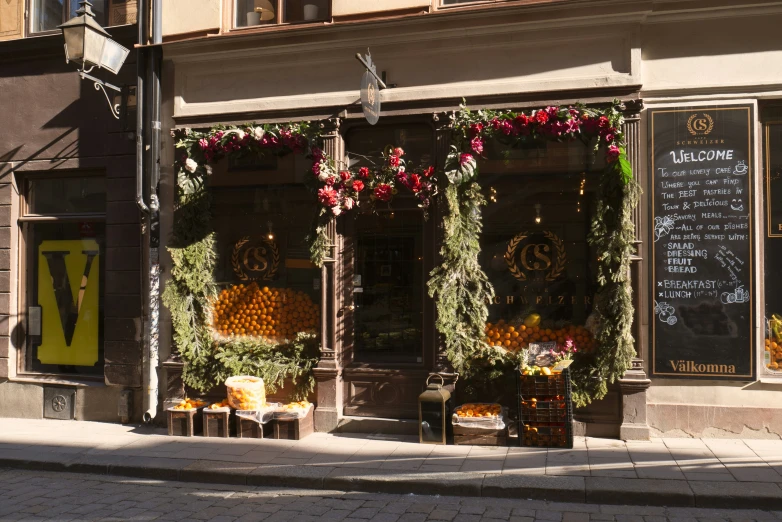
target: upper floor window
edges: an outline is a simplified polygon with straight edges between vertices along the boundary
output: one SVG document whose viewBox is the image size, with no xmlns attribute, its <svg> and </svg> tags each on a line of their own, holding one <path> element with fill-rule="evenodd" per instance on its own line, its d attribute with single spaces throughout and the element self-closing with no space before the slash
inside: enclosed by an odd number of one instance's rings
<svg viewBox="0 0 782 522">
<path fill-rule="evenodd" d="M 331 0 L 235 0 L 234 6 L 235 22 L 235 27 L 248 27 L 265 25 L 325 21 L 331 19 Z"/>
<path fill-rule="evenodd" d="M 56 30 L 58 26 L 71 18 L 77 16 L 76 11 L 80 8 L 79 0 L 31 0 L 31 20 L 30 33 L 38 33 Z M 91 0 L 96 17 L 96 21 L 102 25 L 106 25 L 106 5 L 108 0 Z"/>
</svg>

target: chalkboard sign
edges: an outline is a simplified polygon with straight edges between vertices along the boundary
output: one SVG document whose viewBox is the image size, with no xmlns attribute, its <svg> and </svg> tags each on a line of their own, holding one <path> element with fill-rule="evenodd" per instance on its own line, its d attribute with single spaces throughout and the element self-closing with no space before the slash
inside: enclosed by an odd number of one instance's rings
<svg viewBox="0 0 782 522">
<path fill-rule="evenodd" d="M 747 380 L 754 378 L 753 335 L 752 211 L 753 163 L 752 106 L 733 105 L 668 109 L 653 109 L 649 111 L 652 200 L 652 273 L 653 297 L 651 374 L 655 376 Z"/>
</svg>

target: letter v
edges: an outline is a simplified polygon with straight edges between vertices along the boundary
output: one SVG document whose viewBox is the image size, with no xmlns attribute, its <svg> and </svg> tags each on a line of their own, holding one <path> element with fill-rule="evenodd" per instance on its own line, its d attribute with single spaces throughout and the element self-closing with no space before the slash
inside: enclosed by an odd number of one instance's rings
<svg viewBox="0 0 782 522">
<path fill-rule="evenodd" d="M 73 295 L 65 261 L 65 257 L 71 253 L 68 251 L 49 251 L 40 253 L 46 258 L 52 280 L 52 284 L 59 313 L 65 339 L 67 347 L 71 345 L 73 338 L 77 321 L 93 260 L 100 253 L 96 251 L 83 251 L 87 258 L 77 302 L 74 301 Z"/>
</svg>

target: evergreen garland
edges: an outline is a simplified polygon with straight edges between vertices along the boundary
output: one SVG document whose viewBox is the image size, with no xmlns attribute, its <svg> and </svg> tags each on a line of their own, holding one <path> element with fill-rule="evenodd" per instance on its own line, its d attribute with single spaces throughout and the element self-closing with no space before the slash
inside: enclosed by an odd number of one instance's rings
<svg viewBox="0 0 782 522">
<path fill-rule="evenodd" d="M 605 147 L 607 165 L 600 177 L 597 208 L 588 241 L 599 253 L 595 309 L 599 318 L 596 335 L 599 346 L 596 354 L 579 357 L 573 369 L 573 397 L 577 407 L 605 397 L 608 384 L 622 377 L 629 368 L 635 354 L 631 332 L 634 311 L 630 283 L 630 260 L 634 250 L 634 229 L 631 216 L 641 192 L 626 156 L 621 114 L 617 103 L 606 109 L 575 107 L 554 107 L 526 112 L 494 111 L 486 110 L 473 113 L 465 106 L 451 117 L 452 147 L 446 163 L 446 178 L 450 184 L 446 190 L 447 212 L 443 219 L 445 241 L 442 264 L 431 275 L 429 294 L 437 297 L 438 330 L 443 337 L 447 355 L 456 370 L 468 376 L 478 373 L 495 376 L 498 367 L 507 367 L 510 354 L 499 355 L 482 341 L 488 306 L 494 296 L 493 289 L 478 261 L 482 198 L 477 181 L 478 167 L 473 154 L 482 155 L 485 140 L 492 139 L 510 146 L 525 142 L 581 140 L 596 147 Z"/>
<path fill-rule="evenodd" d="M 162 295 L 163 302 L 171 313 L 174 345 L 184 362 L 183 381 L 189 388 L 205 393 L 234 375 L 250 375 L 263 378 L 266 389 L 272 394 L 289 380 L 293 382 L 291 400 L 305 399 L 315 386 L 312 371 L 318 359 L 318 341 L 316 336 L 302 333 L 287 343 L 273 343 L 261 338 L 217 339 L 210 328 L 211 305 L 218 294 L 214 274 L 217 257 L 215 235 L 212 229 L 211 201 L 209 197 L 207 163 L 226 154 L 253 152 L 257 154 L 268 152 L 283 154 L 304 150 L 306 142 L 303 136 L 307 126 L 287 127 L 267 125 L 247 127 L 249 132 L 217 128 L 204 133 L 185 130 L 176 132 L 178 151 L 185 153 L 178 163 L 173 232 L 168 250 L 172 259 L 171 279 Z M 247 139 L 252 134 L 254 141 Z"/>
<path fill-rule="evenodd" d="M 478 359 L 492 359 L 496 352 L 483 341 L 483 333 L 488 316 L 487 299 L 494 300 L 494 290 L 479 263 L 480 246 L 479 242 L 482 229 L 481 207 L 487 203 L 480 192 L 480 186 L 474 182 L 468 182 L 462 185 L 449 184 L 444 191 L 448 211 L 443 218 L 444 240 L 441 250 L 442 264 L 431 272 L 428 287 L 430 296 L 436 299 L 437 313 L 436 328 L 443 337 L 448 357 L 457 372 L 467 375 Z"/>
<path fill-rule="evenodd" d="M 427 292 L 436 299 L 438 332 L 443 336 L 447 356 L 458 372 L 477 383 L 494 378 L 518 364 L 515 355 L 483 342 L 489 304 L 495 293 L 479 262 L 483 199 L 474 155 L 481 155 L 486 138 L 510 145 L 531 140 L 580 140 L 606 148 L 607 167 L 600 177 L 597 210 L 588 240 L 599 254 L 595 309 L 600 320 L 596 337 L 600 345 L 596 354 L 580 358 L 573 369 L 574 399 L 579 407 L 606 395 L 607 384 L 621 377 L 630 366 L 634 352 L 631 331 L 633 316 L 629 272 L 634 236 L 632 213 L 640 191 L 625 154 L 621 114 L 615 105 L 607 109 L 549 107 L 531 112 L 481 111 L 472 114 L 465 106 L 452 116 L 452 146 L 442 178 L 435 179 L 431 167 L 415 175 L 400 168 L 401 149 L 393 150 L 381 171 L 338 171 L 335 162 L 310 144 L 317 135 L 310 124 L 270 125 L 252 124 L 234 128 L 216 127 L 204 132 L 177 131 L 179 158 L 174 230 L 170 248 L 173 263 L 172 278 L 162 297 L 171 312 L 175 344 L 186 365 L 182 379 L 192 388 L 205 392 L 234 374 L 260 375 L 271 393 L 289 379 L 295 383 L 293 398 L 304 398 L 314 387 L 312 372 L 318 356 L 317 338 L 302 333 L 290 342 L 279 344 L 256 338 L 216 339 L 209 326 L 210 307 L 217 290 L 213 277 L 216 256 L 214 235 L 212 230 L 206 164 L 230 155 L 303 152 L 313 159 L 314 189 L 322 206 L 309 237 L 311 260 L 320 267 L 330 254 L 331 245 L 326 229 L 331 219 L 358 204 L 358 181 L 367 180 L 375 198 L 385 201 L 397 184 L 408 188 L 421 199 L 424 212 L 433 196 L 444 194 L 442 262 L 430 275 Z"/>
</svg>

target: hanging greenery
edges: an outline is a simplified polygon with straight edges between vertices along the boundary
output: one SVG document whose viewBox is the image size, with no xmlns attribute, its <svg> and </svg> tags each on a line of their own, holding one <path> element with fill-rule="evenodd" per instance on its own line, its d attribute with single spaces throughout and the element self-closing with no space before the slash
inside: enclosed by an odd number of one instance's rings
<svg viewBox="0 0 782 522">
<path fill-rule="evenodd" d="M 616 103 L 609 108 L 555 107 L 523 112 L 485 110 L 472 113 L 465 105 L 451 118 L 452 146 L 446 164 L 446 211 L 443 223 L 445 234 L 441 265 L 432 274 L 428 290 L 436 300 L 439 332 L 443 335 L 447 356 L 458 372 L 469 375 L 477 368 L 486 367 L 485 360 L 509 357 L 506 350 L 488 344 L 483 338 L 489 306 L 494 297 L 493 289 L 478 261 L 483 199 L 477 182 L 478 166 L 474 156 L 482 156 L 486 140 L 495 140 L 509 147 L 535 142 L 580 140 L 591 146 L 605 148 L 606 166 L 600 177 L 597 208 L 588 240 L 598 253 L 597 293 L 595 299 L 597 349 L 595 354 L 581 354 L 573 370 L 574 401 L 580 407 L 605 396 L 608 384 L 623 376 L 635 354 L 631 332 L 633 312 L 629 274 L 629 263 L 634 250 L 632 212 L 638 200 L 639 188 L 626 157 L 621 114 Z"/>
<path fill-rule="evenodd" d="M 550 107 L 527 112 L 487 111 L 470 112 L 465 106 L 451 117 L 452 145 L 442 176 L 436 176 L 433 167 L 416 170 L 407 167 L 402 148 L 388 149 L 379 168 L 342 169 L 338 162 L 313 145 L 319 138 L 319 131 L 311 124 L 220 126 L 201 132 L 187 129 L 175 133 L 178 151 L 175 220 L 170 249 L 173 263 L 172 278 L 162 298 L 171 312 L 176 348 L 186 364 L 183 379 L 188 386 L 205 392 L 236 373 L 260 376 L 272 392 L 289 379 L 295 383 L 294 399 L 304 398 L 314 387 L 312 372 L 318 358 L 318 339 L 304 332 L 293 339 L 274 341 L 262 337 L 214 335 L 210 319 L 218 288 L 213 278 L 216 256 L 208 183 L 208 164 L 230 156 L 302 153 L 312 160 L 311 188 L 319 209 L 309 240 L 311 260 L 319 267 L 330 254 L 329 222 L 360 205 L 388 204 L 399 190 L 407 190 L 417 197 L 424 214 L 437 194 L 444 194 L 442 262 L 432 273 L 427 287 L 437 306 L 436 328 L 443 338 L 448 359 L 464 377 L 518 365 L 518 354 L 490 345 L 484 339 L 489 303 L 495 298 L 493 289 L 479 262 L 483 199 L 479 183 L 476 156 L 481 156 L 487 139 L 513 147 L 524 142 L 581 140 L 592 146 L 605 148 L 606 167 L 600 178 L 597 209 L 588 239 L 599 255 L 595 307 L 599 319 L 596 336 L 600 347 L 592 354 L 581 354 L 573 371 L 574 399 L 579 406 L 604 396 L 607 384 L 624 375 L 634 354 L 630 329 L 633 313 L 629 280 L 629 263 L 633 248 L 632 210 L 637 202 L 639 189 L 625 155 L 621 113 L 616 105 L 606 109 Z"/>
</svg>

